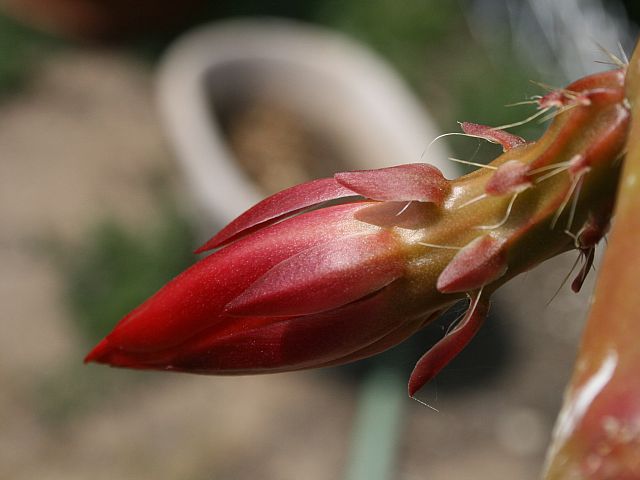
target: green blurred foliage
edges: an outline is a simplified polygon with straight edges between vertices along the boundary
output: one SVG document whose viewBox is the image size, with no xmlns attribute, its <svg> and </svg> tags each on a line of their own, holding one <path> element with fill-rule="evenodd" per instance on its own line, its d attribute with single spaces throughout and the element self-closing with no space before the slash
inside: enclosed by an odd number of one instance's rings
<svg viewBox="0 0 640 480">
<path fill-rule="evenodd" d="M 372 2 L 357 0 L 351 0 L 343 2 L 327 1 L 322 3 L 315 20 L 348 34 L 368 44 L 384 56 L 413 84 L 417 84 L 429 69 L 425 63 L 427 50 L 434 48 L 447 35 L 460 27 L 462 13 L 458 10 L 456 2 L 445 2 L 434 0 L 407 0 L 401 3 L 391 0 L 379 0 Z"/>
<path fill-rule="evenodd" d="M 20 25 L 0 14 L 0 97 L 14 92 L 22 86 L 36 64 L 48 54 L 54 51 L 62 42 Z"/>
</svg>

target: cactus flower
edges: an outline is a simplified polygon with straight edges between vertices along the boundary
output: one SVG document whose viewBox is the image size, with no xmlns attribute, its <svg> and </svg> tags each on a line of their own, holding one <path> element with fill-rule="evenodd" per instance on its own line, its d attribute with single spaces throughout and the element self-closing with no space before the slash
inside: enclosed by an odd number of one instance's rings
<svg viewBox="0 0 640 480">
<path fill-rule="evenodd" d="M 504 153 L 487 166 L 454 180 L 447 180 L 437 168 L 426 164 L 411 164 L 375 170 L 347 172 L 289 188 L 258 203 L 223 229 L 198 251 L 216 250 L 174 279 L 148 300 L 123 318 L 111 333 L 89 353 L 86 360 L 122 367 L 218 374 L 247 374 L 284 371 L 341 364 L 374 355 L 404 340 L 462 298 L 469 298 L 468 312 L 446 336 L 419 359 L 408 383 L 411 396 L 435 375 L 472 339 L 488 313 L 491 294 L 505 281 L 555 255 L 575 248 L 587 257 L 607 229 L 630 117 L 623 90 L 625 70 L 619 69 L 586 77 L 554 93 L 554 105 L 548 105 L 550 96 L 539 97 L 539 109 L 557 109 L 555 118 L 542 138 L 530 143 L 501 129 L 463 122 L 464 132 L 502 145 Z M 585 269 L 574 284 L 581 282 Z"/>
</svg>

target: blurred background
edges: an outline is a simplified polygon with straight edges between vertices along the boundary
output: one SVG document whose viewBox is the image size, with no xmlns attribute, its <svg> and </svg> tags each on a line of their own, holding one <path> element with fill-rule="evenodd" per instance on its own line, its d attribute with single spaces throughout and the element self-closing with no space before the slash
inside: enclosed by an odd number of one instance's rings
<svg viewBox="0 0 640 480">
<path fill-rule="evenodd" d="M 437 134 L 458 131 L 457 120 L 499 125 L 520 121 L 536 111 L 530 106 L 504 107 L 543 92 L 531 80 L 559 86 L 579 76 L 609 67 L 601 46 L 620 56 L 632 48 L 640 15 L 638 2 L 587 0 L 364 1 L 358 0 L 254 1 L 1 0 L 0 7 L 0 311 L 3 328 L 0 343 L 0 478 L 23 479 L 353 479 L 534 479 L 539 475 L 550 434 L 572 366 L 593 277 L 579 296 L 559 288 L 575 257 L 568 255 L 520 277 L 499 292 L 491 318 L 469 348 L 418 396 L 436 411 L 406 397 L 406 381 L 415 361 L 445 332 L 446 319 L 384 355 L 346 367 L 268 376 L 231 378 L 132 372 L 82 364 L 83 355 L 127 312 L 197 258 L 190 252 L 227 221 L 263 195 L 338 170 L 419 161 L 423 155 L 451 175 L 461 172 L 445 156 L 484 162 L 499 152 L 470 138 L 446 137 L 424 151 Z M 512 131 L 534 140 L 545 126 L 533 122 Z"/>
</svg>

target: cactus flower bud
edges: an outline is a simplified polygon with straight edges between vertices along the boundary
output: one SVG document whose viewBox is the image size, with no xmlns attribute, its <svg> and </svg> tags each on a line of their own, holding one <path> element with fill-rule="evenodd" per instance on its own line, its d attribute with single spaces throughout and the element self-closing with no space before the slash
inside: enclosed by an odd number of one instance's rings
<svg viewBox="0 0 640 480">
<path fill-rule="evenodd" d="M 462 298 L 470 298 L 469 309 L 459 324 L 419 360 L 409 382 L 410 396 L 432 378 L 472 339 L 488 313 L 491 293 L 504 282 L 548 258 L 571 249 L 586 253 L 600 239 L 607 225 L 629 122 L 623 87 L 625 71 L 621 69 L 582 78 L 552 96 L 561 104 L 549 130 L 534 144 L 499 129 L 463 122 L 464 131 L 501 145 L 505 151 L 487 167 L 450 181 L 435 167 L 425 164 L 410 164 L 376 170 L 349 172 L 295 186 L 269 197 L 244 213 L 205 244 L 198 252 L 217 249 L 163 287 L 156 294 L 121 320 L 112 332 L 88 354 L 86 360 L 122 367 L 218 374 L 246 374 L 283 371 L 340 364 L 374 355 L 404 340 Z"/>
</svg>

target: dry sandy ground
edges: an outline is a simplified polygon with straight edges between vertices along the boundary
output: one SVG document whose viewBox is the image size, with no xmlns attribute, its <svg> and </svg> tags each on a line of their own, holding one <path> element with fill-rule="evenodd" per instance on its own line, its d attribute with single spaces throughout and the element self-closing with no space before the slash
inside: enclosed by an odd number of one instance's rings
<svg viewBox="0 0 640 480">
<path fill-rule="evenodd" d="M 185 376 L 105 373 L 97 366 L 79 367 L 84 352 L 64 304 L 60 274 L 36 246 L 41 238 L 59 238 L 72 249 L 96 220 L 107 215 L 132 225 L 143 225 L 155 213 L 147 177 L 157 169 L 174 174 L 177 189 L 181 184 L 154 110 L 151 73 L 119 53 L 67 52 L 46 62 L 25 91 L 0 105 L 0 312 L 3 328 L 0 343 L 0 478 L 23 479 L 277 479 L 339 479 L 346 462 L 355 399 L 354 390 L 324 374 L 304 373 L 234 379 Z M 572 262 L 568 257 L 514 281 L 500 296 L 503 325 L 516 353 L 501 377 L 464 395 L 435 396 L 429 389 L 424 398 L 439 407 L 438 414 L 407 399 L 407 416 L 395 479 L 534 479 L 538 474 L 562 389 L 570 369 L 586 303 L 586 295 L 574 296 L 564 292 L 548 307 L 544 307 Z M 62 378 L 55 388 L 74 392 L 74 368 L 96 379 L 93 395 L 105 399 L 53 420 L 41 411 L 47 400 L 38 385 Z"/>
</svg>

